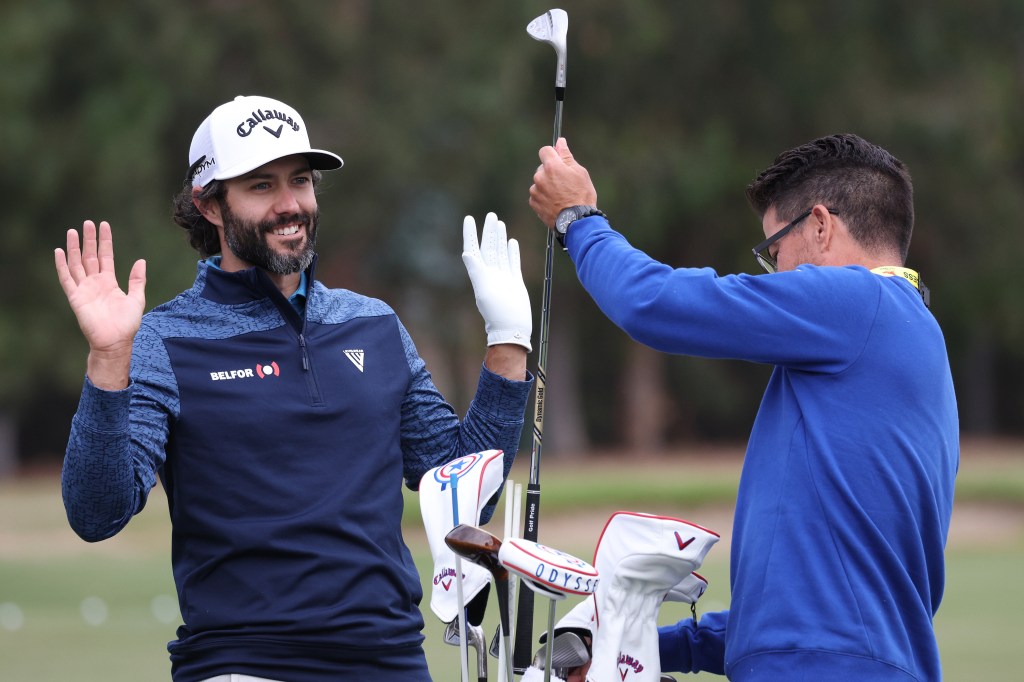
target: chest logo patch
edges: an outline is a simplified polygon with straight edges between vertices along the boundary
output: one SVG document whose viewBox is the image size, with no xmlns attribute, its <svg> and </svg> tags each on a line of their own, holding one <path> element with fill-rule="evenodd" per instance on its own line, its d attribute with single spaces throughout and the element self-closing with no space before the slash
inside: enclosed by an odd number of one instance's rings
<svg viewBox="0 0 1024 682">
<path fill-rule="evenodd" d="M 245 368 L 226 371 L 222 371 L 210 372 L 211 380 L 218 381 L 240 379 L 250 379 L 257 376 L 262 379 L 272 376 L 280 376 L 280 370 L 278 364 L 274 361 L 267 363 L 257 363 L 255 369 L 251 368 Z"/>
<path fill-rule="evenodd" d="M 256 374 L 262 379 L 271 376 L 280 376 L 280 372 L 278 364 L 272 361 L 270 364 L 257 364 L 256 369 Z"/>
<path fill-rule="evenodd" d="M 364 372 L 364 362 L 365 354 L 363 349 L 348 349 L 343 351 L 345 355 L 360 372 Z"/>
</svg>

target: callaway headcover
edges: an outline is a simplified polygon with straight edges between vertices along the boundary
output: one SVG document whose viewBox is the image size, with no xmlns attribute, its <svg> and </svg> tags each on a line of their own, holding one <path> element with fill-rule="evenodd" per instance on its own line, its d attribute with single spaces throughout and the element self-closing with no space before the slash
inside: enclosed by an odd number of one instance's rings
<svg viewBox="0 0 1024 682">
<path fill-rule="evenodd" d="M 600 576 L 595 598 L 597 628 L 593 645 L 593 662 L 587 677 L 590 682 L 658 682 L 661 676 L 657 619 L 660 606 L 672 590 L 678 590 L 675 598 L 689 598 L 701 591 L 700 582 L 683 583 L 700 566 L 711 547 L 720 539 L 718 534 L 680 519 L 629 512 L 616 512 L 608 521 L 598 543 L 594 564 Z"/>
<path fill-rule="evenodd" d="M 460 614 L 455 579 L 456 556 L 445 542 L 445 536 L 458 524 L 478 525 L 482 509 L 503 484 L 503 451 L 489 450 L 459 458 L 426 472 L 420 482 L 419 491 L 421 514 L 434 563 L 430 607 L 442 622 L 449 623 Z M 463 597 L 467 605 L 489 584 L 490 574 L 486 569 L 468 561 L 461 561 L 463 577 Z"/>
</svg>

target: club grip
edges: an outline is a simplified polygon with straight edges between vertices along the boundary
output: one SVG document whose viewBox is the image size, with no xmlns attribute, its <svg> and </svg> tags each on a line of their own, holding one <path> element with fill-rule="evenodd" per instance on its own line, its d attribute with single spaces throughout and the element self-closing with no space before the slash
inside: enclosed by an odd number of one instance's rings
<svg viewBox="0 0 1024 682">
<path fill-rule="evenodd" d="M 519 591 L 516 615 L 515 642 L 514 646 L 513 667 L 515 673 L 521 675 L 525 673 L 532 663 L 533 651 L 534 592 L 522 585 Z M 527 485 L 526 498 L 526 508 L 523 539 L 537 542 L 538 538 L 538 529 L 540 497 L 540 483 L 531 483 Z"/>
</svg>

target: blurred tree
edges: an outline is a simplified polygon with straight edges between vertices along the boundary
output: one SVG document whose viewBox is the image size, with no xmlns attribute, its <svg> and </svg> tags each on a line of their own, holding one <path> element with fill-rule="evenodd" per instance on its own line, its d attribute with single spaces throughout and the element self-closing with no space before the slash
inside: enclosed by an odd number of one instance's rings
<svg viewBox="0 0 1024 682">
<path fill-rule="evenodd" d="M 237 94 L 264 93 L 292 103 L 304 114 L 316 144 L 340 152 L 347 165 L 323 184 L 320 275 L 328 282 L 384 298 L 398 309 L 445 393 L 461 411 L 471 396 L 484 338 L 459 257 L 461 216 L 497 211 L 520 242 L 538 317 L 545 235 L 525 202 L 539 147 L 550 141 L 554 54 L 525 35 L 525 24 L 549 7 L 538 4 L 350 0 L 286 5 L 236 0 L 136 3 L 7 0 L 0 13 L 0 134 L 6 246 L 1 252 L 0 419 L 14 420 L 25 456 L 50 460 L 62 450 L 83 372 L 85 349 L 52 271 L 52 251 L 85 217 L 112 221 L 122 280 L 136 257 L 149 259 L 149 305 L 160 303 L 191 284 L 195 255 L 169 217 L 169 201 L 182 182 L 191 133 L 211 108 Z M 564 5 L 570 16 L 565 134 L 597 183 L 602 206 L 632 242 L 675 266 L 711 266 L 721 273 L 757 271 L 749 250 L 761 231 L 743 199 L 743 188 L 778 152 L 822 134 L 851 130 L 880 143 L 908 163 L 915 178 L 919 224 L 910 259 L 933 289 L 933 310 L 946 331 L 967 432 L 1021 433 L 1024 309 L 1019 304 L 1024 192 L 1024 136 L 1020 131 L 1024 77 L 1024 4 L 1007 0 L 913 3 L 780 0 L 772 3 L 592 0 Z M 657 355 L 638 347 L 604 319 L 577 284 L 567 259 L 556 253 L 545 451 L 557 453 L 623 445 L 654 449 L 685 440 L 746 437 L 769 368 Z"/>
</svg>

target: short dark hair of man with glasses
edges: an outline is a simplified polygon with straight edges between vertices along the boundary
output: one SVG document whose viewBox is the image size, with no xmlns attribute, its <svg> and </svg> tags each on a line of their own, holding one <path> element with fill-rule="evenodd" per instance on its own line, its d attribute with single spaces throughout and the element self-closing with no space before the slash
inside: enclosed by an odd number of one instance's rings
<svg viewBox="0 0 1024 682">
<path fill-rule="evenodd" d="M 913 188 L 909 172 L 903 162 L 881 147 L 853 134 L 837 134 L 819 138 L 782 153 L 746 187 L 746 196 L 752 208 L 761 218 L 773 207 L 778 218 L 793 221 L 816 204 L 824 204 L 832 214 L 840 214 L 851 236 L 865 251 L 882 256 L 898 255 L 900 265 L 906 262 L 914 223 Z"/>
</svg>

